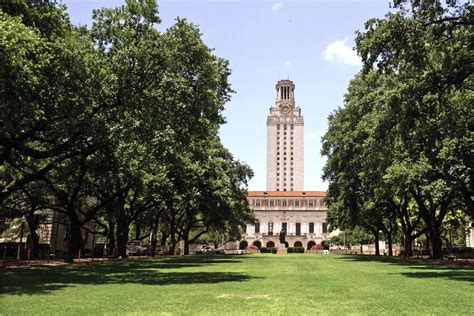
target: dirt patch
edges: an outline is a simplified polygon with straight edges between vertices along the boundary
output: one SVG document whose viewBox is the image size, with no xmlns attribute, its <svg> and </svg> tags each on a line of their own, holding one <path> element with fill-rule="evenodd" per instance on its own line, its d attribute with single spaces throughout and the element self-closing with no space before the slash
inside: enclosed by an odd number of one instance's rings
<svg viewBox="0 0 474 316">
<path fill-rule="evenodd" d="M 236 298 L 245 299 L 267 299 L 268 297 L 268 295 L 264 294 L 223 294 L 221 295 L 220 295 L 216 298 L 223 299 L 232 299 Z"/>
</svg>

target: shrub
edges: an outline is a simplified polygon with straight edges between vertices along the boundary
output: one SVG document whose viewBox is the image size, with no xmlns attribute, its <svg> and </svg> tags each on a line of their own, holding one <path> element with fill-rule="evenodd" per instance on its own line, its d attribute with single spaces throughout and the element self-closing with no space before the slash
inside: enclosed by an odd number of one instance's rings
<svg viewBox="0 0 474 316">
<path fill-rule="evenodd" d="M 261 253 L 271 253 L 276 254 L 277 252 L 277 248 L 275 247 L 261 247 L 260 250 Z"/>
<path fill-rule="evenodd" d="M 304 247 L 288 247 L 287 250 L 288 253 L 304 253 Z"/>
<path fill-rule="evenodd" d="M 304 253 L 305 251 L 304 247 L 294 247 L 294 252 L 297 253 Z"/>
</svg>

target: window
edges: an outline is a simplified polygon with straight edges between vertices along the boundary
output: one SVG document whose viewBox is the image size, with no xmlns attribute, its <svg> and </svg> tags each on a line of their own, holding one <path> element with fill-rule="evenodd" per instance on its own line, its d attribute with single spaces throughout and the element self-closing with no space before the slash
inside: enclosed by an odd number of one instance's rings
<svg viewBox="0 0 474 316">
<path fill-rule="evenodd" d="M 325 202 L 324 199 L 320 199 L 320 206 L 323 207 L 325 206 Z"/>
<path fill-rule="evenodd" d="M 284 156 L 285 155 L 288 153 L 284 152 Z"/>
<path fill-rule="evenodd" d="M 268 225 L 268 234 L 271 235 L 273 234 L 273 222 L 269 222 Z"/>
<path fill-rule="evenodd" d="M 287 224 L 288 223 L 284 222 L 282 224 L 282 229 L 286 234 L 287 230 Z"/>
<path fill-rule="evenodd" d="M 312 199 L 310 199 L 309 202 L 309 207 L 313 207 L 314 205 L 314 203 Z"/>
<path fill-rule="evenodd" d="M 291 157 L 291 160 L 293 160 L 293 157 Z M 286 160 L 286 157 L 285 158 Z"/>
<path fill-rule="evenodd" d="M 277 131 L 277 135 L 280 135 L 280 133 L 281 132 Z"/>
<path fill-rule="evenodd" d="M 298 207 L 299 207 L 299 200 L 295 200 L 294 203 L 295 206 Z"/>
<path fill-rule="evenodd" d="M 287 135 L 287 132 L 285 130 L 284 135 Z"/>
<path fill-rule="evenodd" d="M 287 157 L 284 157 L 284 160 L 287 160 Z"/>
<path fill-rule="evenodd" d="M 272 208 L 275 204 L 275 201 L 274 200 L 270 200 L 270 205 Z"/>
<path fill-rule="evenodd" d="M 256 205 L 258 208 L 261 204 L 260 199 L 257 199 L 256 201 Z"/>
<path fill-rule="evenodd" d="M 282 206 L 287 206 L 287 200 L 283 200 L 282 202 Z"/>
<path fill-rule="evenodd" d="M 277 125 L 277 129 L 279 130 L 280 129 L 280 125 L 278 123 Z"/>
<path fill-rule="evenodd" d="M 260 233 L 260 223 L 258 222 L 256 222 L 255 227 L 255 232 L 256 234 Z"/>
<path fill-rule="evenodd" d="M 280 160 L 280 157 L 277 157 L 277 160 Z"/>
<path fill-rule="evenodd" d="M 287 129 L 287 125 L 285 125 L 287 124 L 283 125 L 285 130 Z"/>
<path fill-rule="evenodd" d="M 296 235 L 301 235 L 301 223 L 296 223 Z"/>
<path fill-rule="evenodd" d="M 322 225 L 323 231 L 323 233 L 327 233 L 328 232 L 328 228 L 327 223 L 323 223 Z"/>
<path fill-rule="evenodd" d="M 276 173 L 277 177 L 281 174 L 277 173 L 277 175 Z"/>
<path fill-rule="evenodd" d="M 314 233 L 314 222 L 310 222 L 309 225 L 309 233 Z"/>
<path fill-rule="evenodd" d="M 280 155 L 280 152 L 277 152 L 277 155 Z"/>
</svg>

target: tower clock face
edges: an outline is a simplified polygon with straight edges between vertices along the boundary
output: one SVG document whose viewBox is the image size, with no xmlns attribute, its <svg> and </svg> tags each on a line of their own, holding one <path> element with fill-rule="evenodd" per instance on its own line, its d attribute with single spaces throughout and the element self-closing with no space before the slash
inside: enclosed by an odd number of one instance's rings
<svg viewBox="0 0 474 316">
<path fill-rule="evenodd" d="M 287 106 L 283 106 L 281 110 L 282 112 L 282 113 L 286 114 L 290 112 L 290 108 Z"/>
</svg>

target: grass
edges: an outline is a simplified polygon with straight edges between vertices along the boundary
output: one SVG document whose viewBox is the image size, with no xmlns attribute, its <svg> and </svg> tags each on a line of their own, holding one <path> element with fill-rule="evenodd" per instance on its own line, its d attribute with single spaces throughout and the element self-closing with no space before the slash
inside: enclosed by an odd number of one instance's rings
<svg viewBox="0 0 474 316">
<path fill-rule="evenodd" d="M 438 265 L 431 263 L 372 257 L 294 254 L 284 256 L 268 254 L 259 255 L 166 257 L 154 260 L 126 261 L 92 265 L 75 265 L 26 269 L 0 270 L 0 315 L 77 314 L 84 315 L 109 314 L 146 315 L 213 314 L 217 315 L 234 314 L 396 314 L 472 314 L 474 310 L 474 267 Z"/>
</svg>

